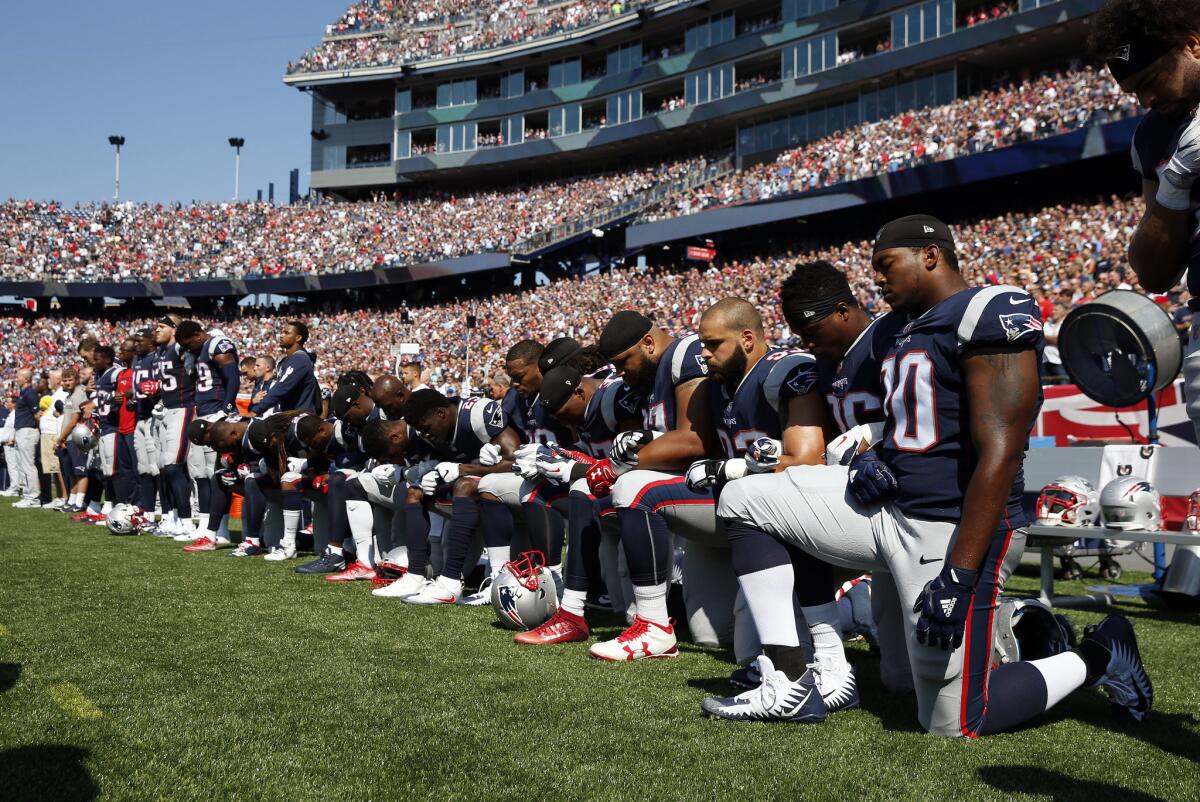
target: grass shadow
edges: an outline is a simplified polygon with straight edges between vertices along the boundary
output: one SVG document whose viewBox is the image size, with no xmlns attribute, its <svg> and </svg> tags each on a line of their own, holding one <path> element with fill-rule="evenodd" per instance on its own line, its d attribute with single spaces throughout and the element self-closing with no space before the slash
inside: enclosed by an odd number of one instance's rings
<svg viewBox="0 0 1200 802">
<path fill-rule="evenodd" d="M 1055 802 L 1067 802 L 1071 800 L 1084 800 L 1091 802 L 1109 799 L 1118 799 L 1124 802 L 1164 802 L 1160 797 L 1108 783 L 1071 777 L 1058 772 L 1030 765 L 994 765 L 981 767 L 976 771 L 982 782 L 1006 794 L 1028 794 L 1048 797 Z"/>
<path fill-rule="evenodd" d="M 6 692 L 12 689 L 18 681 L 22 672 L 22 665 L 13 663 L 0 663 L 0 693 Z"/>
<path fill-rule="evenodd" d="M 59 802 L 84 802 L 95 799 L 99 793 L 99 789 L 85 764 L 91 752 L 83 748 L 52 744 L 40 744 L 0 750 L 0 798 L 10 802 L 43 802 L 50 799 Z"/>
</svg>

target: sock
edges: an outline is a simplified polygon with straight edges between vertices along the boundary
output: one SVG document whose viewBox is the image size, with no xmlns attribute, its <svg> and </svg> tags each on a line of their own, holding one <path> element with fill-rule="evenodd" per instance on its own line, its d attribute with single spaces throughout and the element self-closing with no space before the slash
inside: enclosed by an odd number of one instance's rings
<svg viewBox="0 0 1200 802">
<path fill-rule="evenodd" d="M 586 591 L 572 590 L 568 589 L 564 591 L 561 607 L 566 611 L 578 616 L 583 617 L 585 612 Z"/>
<path fill-rule="evenodd" d="M 507 552 L 512 543 L 514 525 L 512 513 L 506 505 L 499 501 L 483 498 L 478 501 L 478 518 L 485 547 L 491 561 L 492 548 L 502 548 Z M 498 572 L 509 558 L 505 557 L 504 562 L 497 563 L 492 561 L 492 573 Z"/>
<path fill-rule="evenodd" d="M 230 540 L 231 538 L 228 526 L 229 516 L 226 514 L 221 517 L 215 536 L 218 538 L 226 540 Z M 211 513 L 210 515 L 210 527 L 211 525 Z"/>
<path fill-rule="evenodd" d="M 447 535 L 448 539 L 445 562 L 439 575 L 459 583 L 463 573 L 465 558 L 479 520 L 479 505 L 475 499 L 462 497 L 455 497 L 452 502 L 452 513 Z"/>
<path fill-rule="evenodd" d="M 261 539 L 256 536 L 245 536 L 244 541 L 252 545 L 261 547 Z"/>
<path fill-rule="evenodd" d="M 1029 661 L 1029 665 L 1035 667 L 1041 674 L 1046 686 L 1046 696 L 1045 709 L 1049 709 L 1078 688 L 1084 685 L 1088 677 L 1087 664 L 1081 656 L 1072 650 L 1046 658 Z"/>
<path fill-rule="evenodd" d="M 794 610 L 793 599 L 794 578 L 791 564 L 784 564 L 756 571 L 737 577 L 759 634 L 760 642 L 783 647 L 798 647 L 800 642 Z"/>
<path fill-rule="evenodd" d="M 1106 673 L 1110 656 L 1107 650 L 1102 647 L 1097 643 L 1087 640 L 1082 640 L 1079 645 L 1074 651 L 1084 662 L 1086 666 L 1086 680 L 1090 685 Z"/>
<path fill-rule="evenodd" d="M 667 595 L 669 584 L 665 582 L 658 584 L 633 587 L 636 602 L 637 614 L 642 618 L 665 627 L 670 623 L 667 605 Z"/>
<path fill-rule="evenodd" d="M 853 606 L 848 596 L 844 596 L 836 601 L 838 616 L 838 625 L 843 638 L 844 639 L 854 632 L 856 625 L 854 618 Z"/>
<path fill-rule="evenodd" d="M 330 543 L 327 547 L 328 551 L 340 557 L 344 556 L 343 549 L 341 545 L 337 545 Z"/>
<path fill-rule="evenodd" d="M 505 564 L 510 561 L 511 547 L 506 545 L 504 546 L 489 546 L 485 547 L 487 558 L 492 575 L 498 574 Z"/>
<path fill-rule="evenodd" d="M 296 544 L 296 540 L 300 522 L 300 510 L 297 508 L 293 509 L 289 509 L 287 505 L 289 500 L 286 495 L 284 499 L 283 520 L 283 532 L 281 546 L 286 549 L 294 549 Z"/>
<path fill-rule="evenodd" d="M 93 500 L 88 503 L 87 509 L 89 513 L 94 514 L 99 514 L 100 510 L 100 504 L 98 500 Z"/>
<path fill-rule="evenodd" d="M 374 515 L 370 502 L 352 499 L 345 501 L 346 515 L 355 545 L 359 561 L 366 565 L 373 566 L 375 561 L 372 557 Z"/>
<path fill-rule="evenodd" d="M 426 517 L 423 505 L 419 502 L 406 504 L 404 509 L 409 571 L 424 577 L 429 558 L 430 521 Z"/>
<path fill-rule="evenodd" d="M 763 645 L 763 654 L 770 659 L 776 670 L 784 673 L 790 681 L 795 682 L 804 674 L 811 659 L 806 648 L 799 646 Z"/>
<path fill-rule="evenodd" d="M 84 494 L 81 492 L 77 493 L 72 493 L 69 498 L 69 503 L 75 506 L 82 506 Z"/>
<path fill-rule="evenodd" d="M 565 587 L 586 594 L 590 587 L 589 560 L 597 564 L 592 568 L 598 576 L 598 553 L 600 541 L 600 526 L 593 502 L 586 494 L 579 491 L 572 491 L 568 497 L 568 518 L 566 568 L 564 579 Z"/>
<path fill-rule="evenodd" d="M 836 602 L 831 602 L 821 605 L 801 608 L 805 620 L 812 635 L 816 659 L 821 662 L 840 666 L 846 663 L 845 655 L 838 623 L 838 611 Z"/>
</svg>

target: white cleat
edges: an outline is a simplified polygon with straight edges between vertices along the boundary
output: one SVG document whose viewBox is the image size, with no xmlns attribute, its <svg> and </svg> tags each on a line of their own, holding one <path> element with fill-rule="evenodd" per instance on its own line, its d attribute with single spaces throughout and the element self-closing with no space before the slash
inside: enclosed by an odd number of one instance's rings
<svg viewBox="0 0 1200 802">
<path fill-rule="evenodd" d="M 61 498 L 55 498 L 50 501 L 42 505 L 41 509 L 49 509 L 54 510 L 61 509 L 64 504 L 64 500 Z"/>
<path fill-rule="evenodd" d="M 41 503 L 35 499 L 23 499 L 12 505 L 12 509 L 26 509 L 41 508 Z"/>
<path fill-rule="evenodd" d="M 462 583 L 439 577 L 437 579 L 426 581 L 422 587 L 417 593 L 403 597 L 402 601 L 408 604 L 425 605 L 433 605 L 456 604 L 462 593 Z"/>
<path fill-rule="evenodd" d="M 294 546 L 275 545 L 269 551 L 263 558 L 266 561 L 283 561 L 295 558 L 297 552 Z"/>
<path fill-rule="evenodd" d="M 673 626 L 673 619 L 666 627 L 636 616 L 633 623 L 614 639 L 594 643 L 588 652 L 592 658 L 609 661 L 630 661 L 654 658 L 669 658 L 678 656 L 677 641 Z"/>
<path fill-rule="evenodd" d="M 494 575 L 484 579 L 477 592 L 462 598 L 457 603 L 464 606 L 479 607 L 491 604 L 491 592 L 494 579 Z"/>
<path fill-rule="evenodd" d="M 714 697 L 703 699 L 701 706 L 703 715 L 729 720 L 749 722 L 760 721 L 775 721 L 799 723 L 818 723 L 825 720 L 827 712 L 812 670 L 807 670 L 801 678 L 792 682 L 782 671 L 776 670 L 770 660 L 765 655 L 757 658 L 757 667 L 763 678 L 759 686 L 731 697 Z"/>
<path fill-rule="evenodd" d="M 426 581 L 424 576 L 412 573 L 406 573 L 403 577 L 385 586 L 372 589 L 372 595 L 384 598 L 401 598 L 415 594 L 421 591 Z"/>
<path fill-rule="evenodd" d="M 852 666 L 847 662 L 836 663 L 819 661 L 808 666 L 816 678 L 816 683 L 829 713 L 859 707 L 859 696 L 856 685 L 856 680 Z"/>
<path fill-rule="evenodd" d="M 199 531 L 192 529 L 181 531 L 173 537 L 174 541 L 183 543 L 194 542 L 198 540 L 202 537 L 207 537 L 208 533 Z"/>
</svg>

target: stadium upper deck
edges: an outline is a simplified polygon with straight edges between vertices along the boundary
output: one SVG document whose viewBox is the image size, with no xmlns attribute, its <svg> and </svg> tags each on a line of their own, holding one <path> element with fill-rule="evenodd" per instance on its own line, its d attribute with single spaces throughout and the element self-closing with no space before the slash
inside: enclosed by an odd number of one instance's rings
<svg viewBox="0 0 1200 802">
<path fill-rule="evenodd" d="M 914 106 L 942 104 L 987 84 L 999 71 L 1029 68 L 1082 51 L 1087 17 L 1099 7 L 1099 0 L 922 0 L 852 0 L 838 4 L 832 0 L 715 0 L 700 4 L 670 0 L 631 10 L 630 4 L 602 6 L 608 11 L 569 30 L 560 27 L 505 44 L 501 40 L 454 52 L 409 50 L 401 45 L 422 28 L 405 15 L 417 7 L 359 7 L 343 21 L 354 36 L 331 36 L 321 48 L 373 41 L 371 56 L 301 60 L 283 80 L 313 95 L 311 186 L 350 197 L 413 185 L 521 181 L 620 167 L 665 151 L 680 155 L 723 146 L 752 162 L 858 123 L 888 117 L 897 110 L 897 87 L 915 92 Z M 764 121 L 804 112 L 811 124 L 785 141 L 760 143 L 745 132 Z M 490 31 L 518 12 L 502 3 L 474 7 L 470 20 L 438 23 L 455 32 L 488 18 Z M 465 14 L 461 4 L 435 5 L 431 12 Z M 586 4 L 529 7 L 526 16 Z"/>
</svg>

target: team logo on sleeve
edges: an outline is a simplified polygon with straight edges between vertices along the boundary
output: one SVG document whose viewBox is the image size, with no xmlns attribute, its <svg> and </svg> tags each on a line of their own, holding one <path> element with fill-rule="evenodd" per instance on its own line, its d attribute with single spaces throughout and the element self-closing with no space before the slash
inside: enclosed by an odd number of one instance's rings
<svg viewBox="0 0 1200 802">
<path fill-rule="evenodd" d="M 1007 341 L 1013 342 L 1030 333 L 1036 334 L 1042 330 L 1042 322 L 1033 315 L 1026 313 L 999 314 L 999 320 L 1006 333 Z"/>
<path fill-rule="evenodd" d="M 504 424 L 503 411 L 500 405 L 493 403 L 490 406 L 488 423 L 491 427 L 498 428 L 502 427 Z"/>
<path fill-rule="evenodd" d="M 787 381 L 787 386 L 791 392 L 798 396 L 805 395 L 812 391 L 817 382 L 817 376 L 815 371 L 804 369 L 796 371 L 794 375 Z"/>
<path fill-rule="evenodd" d="M 696 354 L 695 358 L 702 374 L 707 375 L 709 371 L 709 367 L 707 363 L 702 356 Z"/>
</svg>

